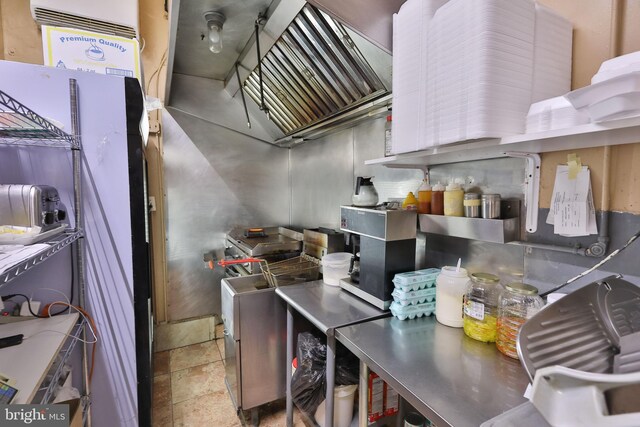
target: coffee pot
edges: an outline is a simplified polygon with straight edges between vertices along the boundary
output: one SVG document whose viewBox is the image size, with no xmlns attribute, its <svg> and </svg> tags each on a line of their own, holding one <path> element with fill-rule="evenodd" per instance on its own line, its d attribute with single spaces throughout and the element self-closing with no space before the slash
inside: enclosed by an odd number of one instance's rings
<svg viewBox="0 0 640 427">
<path fill-rule="evenodd" d="M 354 206 L 365 207 L 369 207 L 376 206 L 378 202 L 378 194 L 371 180 L 374 177 L 364 177 L 358 176 L 356 182 L 356 187 L 355 192 L 352 197 L 352 202 Z"/>
</svg>

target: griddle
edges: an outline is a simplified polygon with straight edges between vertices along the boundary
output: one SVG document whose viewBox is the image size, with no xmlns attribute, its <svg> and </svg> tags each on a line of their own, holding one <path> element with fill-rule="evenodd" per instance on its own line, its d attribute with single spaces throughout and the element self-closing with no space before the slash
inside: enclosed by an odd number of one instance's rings
<svg viewBox="0 0 640 427">
<path fill-rule="evenodd" d="M 293 252 L 300 252 L 302 248 L 302 243 L 303 237 L 302 233 L 283 227 L 269 227 L 263 228 L 265 236 L 247 237 L 245 232 L 248 228 L 236 228 L 230 231 L 227 235 L 227 240 L 248 256 L 254 257 Z"/>
</svg>

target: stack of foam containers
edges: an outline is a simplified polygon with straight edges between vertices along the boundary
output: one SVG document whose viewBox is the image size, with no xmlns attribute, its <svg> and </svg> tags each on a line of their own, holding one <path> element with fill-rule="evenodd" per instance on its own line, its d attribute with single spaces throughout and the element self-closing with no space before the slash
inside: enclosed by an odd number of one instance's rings
<svg viewBox="0 0 640 427">
<path fill-rule="evenodd" d="M 598 71 L 593 77 L 590 85 L 565 94 L 566 99 L 579 111 L 587 113 L 591 122 L 600 122 L 631 117 L 640 116 L 640 52 L 635 52 L 613 58 L 603 62 Z"/>
<path fill-rule="evenodd" d="M 397 14 L 393 14 L 393 50 L 392 63 L 393 67 L 392 80 L 393 113 L 392 130 L 392 154 L 415 151 L 419 149 L 419 142 L 424 131 L 424 123 L 422 119 L 427 103 L 426 85 L 420 82 L 427 82 L 427 41 L 426 32 L 430 21 L 439 7 L 449 0 L 408 0 L 401 7 Z"/>
<path fill-rule="evenodd" d="M 395 275 L 393 281 L 395 289 L 392 293 L 394 300 L 391 304 L 390 310 L 393 315 L 401 320 L 412 319 L 417 317 L 428 316 L 435 311 L 435 293 L 436 295 L 435 282 L 441 269 L 431 268 L 412 272 L 400 273 Z"/>
<path fill-rule="evenodd" d="M 640 51 L 639 51 L 628 54 L 619 56 L 603 62 L 598 71 L 591 80 L 591 84 L 595 84 L 621 76 L 640 71 Z"/>
<path fill-rule="evenodd" d="M 526 124 L 526 133 L 533 133 L 571 127 L 589 123 L 590 119 L 588 114 L 584 111 L 577 110 L 564 96 L 560 96 L 540 101 L 532 104 L 527 115 Z"/>
<path fill-rule="evenodd" d="M 419 136 L 413 137 L 414 143 L 404 143 L 407 148 L 420 150 L 434 146 L 472 139 L 501 137 L 524 132 L 527 112 L 532 102 L 566 93 L 570 88 L 572 28 L 570 23 L 549 9 L 530 0 L 452 0 L 439 7 L 425 28 L 426 43 L 420 45 L 426 52 L 426 80 L 420 79 L 417 84 L 425 87 L 424 105 L 420 107 Z M 401 15 L 394 20 L 394 35 L 404 32 L 404 23 Z M 395 140 L 397 110 L 394 80 L 394 136 Z M 404 65 L 394 63 L 394 75 L 402 72 L 395 67 Z"/>
</svg>

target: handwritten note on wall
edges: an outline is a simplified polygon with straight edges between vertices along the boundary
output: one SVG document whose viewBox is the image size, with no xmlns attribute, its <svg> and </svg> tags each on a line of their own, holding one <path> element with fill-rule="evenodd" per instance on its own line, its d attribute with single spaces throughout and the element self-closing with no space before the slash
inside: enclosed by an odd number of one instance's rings
<svg viewBox="0 0 640 427">
<path fill-rule="evenodd" d="M 558 165 L 551 201 L 551 207 L 546 222 L 554 225 L 554 233 L 568 237 L 585 236 L 597 233 L 597 228 L 593 198 L 590 181 L 590 172 L 587 166 L 582 166 L 577 170 L 566 165 Z"/>
</svg>

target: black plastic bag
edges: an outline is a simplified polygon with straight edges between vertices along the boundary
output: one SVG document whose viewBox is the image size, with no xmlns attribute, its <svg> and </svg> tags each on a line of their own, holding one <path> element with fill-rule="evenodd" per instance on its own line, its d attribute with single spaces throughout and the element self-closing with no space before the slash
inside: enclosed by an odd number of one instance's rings
<svg viewBox="0 0 640 427">
<path fill-rule="evenodd" d="M 318 337 L 309 332 L 303 332 L 298 335 L 297 355 L 298 367 L 292 378 L 291 394 L 294 401 L 299 409 L 312 417 L 320 404 L 326 397 L 326 340 L 324 336 Z M 335 385 L 342 385 L 357 384 L 359 380 L 359 360 L 343 346 L 337 342 Z"/>
</svg>

